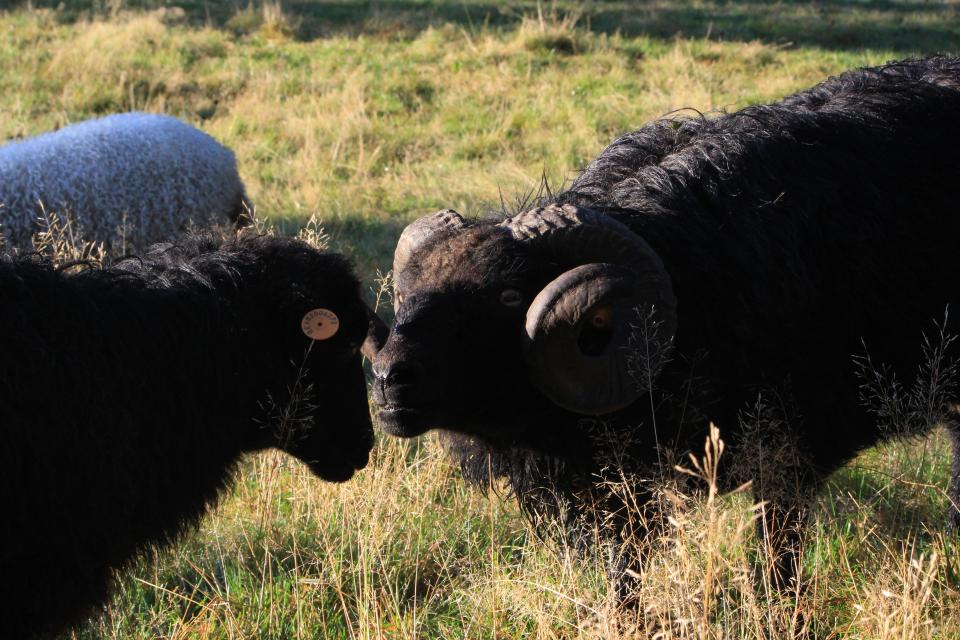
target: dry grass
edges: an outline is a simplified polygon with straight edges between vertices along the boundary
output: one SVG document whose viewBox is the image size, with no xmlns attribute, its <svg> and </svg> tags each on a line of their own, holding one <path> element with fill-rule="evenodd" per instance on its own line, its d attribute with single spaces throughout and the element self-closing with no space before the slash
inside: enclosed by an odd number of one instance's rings
<svg viewBox="0 0 960 640">
<path fill-rule="evenodd" d="M 194 26 L 170 19 L 171 11 L 129 12 L 64 23 L 56 12 L 13 13 L 0 18 L 7 38 L 0 42 L 0 139 L 28 135 L 103 113 L 136 109 L 173 113 L 201 127 L 237 151 L 241 172 L 259 212 L 291 232 L 315 213 L 336 233 L 336 248 L 350 252 L 365 269 L 388 269 L 390 245 L 400 224 L 413 216 L 441 207 L 455 207 L 466 213 L 484 212 L 499 199 L 538 188 L 544 174 L 553 185 L 568 179 L 616 135 L 663 113 L 691 107 L 704 111 L 772 99 L 846 68 L 893 58 L 892 51 L 824 52 L 788 49 L 758 41 L 660 40 L 594 32 L 567 13 L 533 13 L 509 30 L 448 24 L 427 27 L 405 37 L 338 34 L 306 42 L 283 33 L 284 7 L 269 3 L 250 5 L 258 20 L 247 35 L 213 26 Z"/>
<path fill-rule="evenodd" d="M 614 136 L 662 113 L 686 107 L 708 110 L 773 99 L 842 69 L 901 56 L 903 50 L 828 48 L 790 45 L 770 38 L 717 41 L 717 28 L 687 16 L 684 26 L 697 37 L 651 37 L 595 28 L 602 14 L 558 5 L 532 5 L 506 26 L 487 25 L 479 18 L 426 24 L 381 2 L 359 24 L 312 39 L 301 37 L 315 19 L 275 0 L 244 4 L 218 22 L 217 5 L 184 3 L 186 12 L 150 2 L 97 1 L 72 19 L 69 9 L 0 13 L 0 139 L 27 135 L 106 112 L 136 109 L 174 112 L 235 148 L 252 198 L 268 223 L 320 246 L 351 252 L 367 275 L 379 274 L 371 297 L 389 308 L 389 253 L 403 222 L 430 209 L 453 206 L 469 214 L 497 206 L 499 192 L 507 198 L 568 177 Z M 242 465 L 234 492 L 178 547 L 141 560 L 118 578 L 116 596 L 104 612 L 75 634 L 78 638 L 790 638 L 804 631 L 815 638 L 960 638 L 960 563 L 957 543 L 942 534 L 948 454 L 945 435 L 893 442 L 865 453 L 835 476 L 813 513 L 804 544 L 802 593 L 772 594 L 762 577 L 770 559 L 753 526 L 763 505 L 753 504 L 745 487 L 725 496 L 718 491 L 714 470 L 722 449 L 719 433 L 686 465 L 694 485 L 664 483 L 658 495 L 666 535 L 640 541 L 647 559 L 634 584 L 642 609 L 618 611 L 606 582 L 606 555 L 584 558 L 535 537 L 513 503 L 467 488 L 432 437 L 413 442 L 381 438 L 369 467 L 346 485 L 323 484 L 297 463 L 275 452 L 251 457 Z M 885 8 L 811 5 L 701 2 L 696 4 L 719 15 L 776 15 L 786 25 L 809 18 L 797 34 L 815 33 L 822 13 L 852 24 L 928 29 L 955 8 L 940 2 L 932 12 L 903 13 L 896 1 Z M 38 247 L 62 260 L 101 257 L 68 222 L 52 215 Z M 623 23 L 655 24 L 661 12 L 680 17 L 681 3 L 652 3 L 624 12 Z"/>
<path fill-rule="evenodd" d="M 758 509 L 740 492 L 722 497 L 715 490 L 710 461 L 693 470 L 707 490 L 702 494 L 663 493 L 669 524 L 667 535 L 643 543 L 650 558 L 636 586 L 644 612 L 618 612 L 606 587 L 602 558 L 582 562 L 537 541 L 512 504 L 466 489 L 433 441 L 414 443 L 383 439 L 369 468 L 347 485 L 335 486 L 316 481 L 303 467 L 276 453 L 253 457 L 243 468 L 238 489 L 203 525 L 201 532 L 154 562 L 144 561 L 120 578 L 121 590 L 104 616 L 81 633 L 80 637 L 252 638 L 265 637 L 422 638 L 426 637 L 501 638 L 788 638 L 805 629 L 814 637 L 911 638 L 955 638 L 960 625 L 957 585 L 957 547 L 931 527 L 894 540 L 871 515 L 877 495 L 847 496 L 860 505 L 838 514 L 817 513 L 807 539 L 804 570 L 807 590 L 799 595 L 770 593 L 756 574 L 764 568 L 764 545 L 753 536 Z M 715 457 L 721 443 L 711 439 L 707 448 Z"/>
</svg>

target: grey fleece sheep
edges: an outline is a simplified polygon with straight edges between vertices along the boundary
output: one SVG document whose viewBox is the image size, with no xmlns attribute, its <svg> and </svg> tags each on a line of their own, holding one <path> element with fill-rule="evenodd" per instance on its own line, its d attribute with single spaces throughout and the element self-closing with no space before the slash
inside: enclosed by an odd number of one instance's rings
<svg viewBox="0 0 960 640">
<path fill-rule="evenodd" d="M 124 226 L 128 243 L 138 247 L 173 238 L 191 224 L 201 227 L 227 222 L 237 225 L 247 205 L 243 184 L 237 172 L 235 154 L 205 133 L 170 116 L 140 113 L 124 113 L 93 119 L 0 147 L 0 230 L 9 246 L 26 247 L 39 227 L 37 220 L 43 209 L 72 218 L 86 239 L 112 244 L 118 237 L 118 229 Z"/>
</svg>

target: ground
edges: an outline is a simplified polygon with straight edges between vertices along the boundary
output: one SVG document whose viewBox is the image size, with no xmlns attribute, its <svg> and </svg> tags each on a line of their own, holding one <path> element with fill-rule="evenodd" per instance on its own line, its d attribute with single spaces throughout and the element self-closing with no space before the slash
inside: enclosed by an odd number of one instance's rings
<svg viewBox="0 0 960 640">
<path fill-rule="evenodd" d="M 293 1 L 36 0 L 0 4 L 0 140 L 14 139 L 106 113 L 135 109 L 170 113 L 200 127 L 236 151 L 243 178 L 260 215 L 291 234 L 314 215 L 321 219 L 333 249 L 352 255 L 374 298 L 404 223 L 444 206 L 476 215 L 511 204 L 544 183 L 559 187 L 616 136 L 670 111 L 711 112 L 775 99 L 845 69 L 919 54 L 960 51 L 960 2 L 906 1 L 765 2 L 760 0 L 548 3 L 467 0 Z M 465 488 L 432 439 L 405 443 L 382 437 L 370 467 L 345 486 L 315 481 L 298 463 L 273 453 L 245 461 L 236 491 L 174 550 L 143 559 L 118 577 L 116 598 L 76 633 L 79 638 L 539 638 L 646 637 L 786 637 L 805 624 L 817 638 L 960 638 L 960 562 L 957 544 L 942 535 L 949 448 L 940 433 L 931 439 L 900 441 L 867 452 L 834 477 L 820 497 L 803 562 L 808 590 L 798 598 L 767 593 L 752 576 L 760 550 L 750 523 L 756 511 L 744 493 L 720 497 L 667 495 L 674 512 L 669 536 L 657 544 L 643 585 L 648 609 L 642 632 L 614 620 L 601 559 L 565 559 L 532 535 L 512 502 Z"/>
</svg>

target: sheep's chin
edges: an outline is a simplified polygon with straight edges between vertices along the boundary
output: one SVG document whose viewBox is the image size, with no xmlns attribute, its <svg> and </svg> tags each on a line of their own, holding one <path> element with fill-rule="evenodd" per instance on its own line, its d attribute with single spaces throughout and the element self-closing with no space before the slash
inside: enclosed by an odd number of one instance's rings
<svg viewBox="0 0 960 640">
<path fill-rule="evenodd" d="M 351 479 L 355 474 L 358 469 L 348 464 L 340 463 L 323 462 L 323 463 L 313 462 L 306 465 L 315 476 L 325 481 L 337 483 L 345 482 Z"/>
<path fill-rule="evenodd" d="M 315 476 L 325 481 L 337 483 L 345 482 L 351 479 L 356 472 L 366 467 L 369 460 L 369 449 L 358 449 L 341 450 L 337 455 L 318 460 L 308 460 L 294 454 L 293 455 L 303 461 Z"/>
<path fill-rule="evenodd" d="M 416 409 L 396 407 L 383 407 L 378 414 L 378 421 L 381 429 L 386 433 L 394 437 L 409 438 L 416 437 L 430 430 L 430 415 L 425 412 Z"/>
</svg>

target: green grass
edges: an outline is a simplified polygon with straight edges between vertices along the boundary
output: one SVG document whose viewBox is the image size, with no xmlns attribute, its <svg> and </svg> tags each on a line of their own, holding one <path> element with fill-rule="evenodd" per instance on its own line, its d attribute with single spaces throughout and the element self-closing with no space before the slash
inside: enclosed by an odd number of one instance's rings
<svg viewBox="0 0 960 640">
<path fill-rule="evenodd" d="M 364 269 L 388 269 L 391 244 L 403 223 L 415 215 L 449 205 L 474 214 L 536 188 L 544 174 L 554 185 L 568 179 L 615 136 L 664 113 L 686 107 L 706 111 L 770 100 L 849 67 L 945 48 L 948 38 L 937 35 L 957 24 L 957 5 L 931 3 L 911 13 L 898 3 L 872 7 L 778 3 L 646 4 L 634 10 L 613 2 L 591 5 L 574 21 L 558 8 L 539 19 L 535 5 L 392 2 L 363 3 L 301 2 L 270 11 L 257 7 L 239 12 L 226 2 L 171 3 L 187 10 L 109 11 L 109 2 L 69 2 L 62 10 L 13 11 L 2 16 L 0 47 L 0 139 L 24 136 L 97 115 L 130 109 L 163 110 L 199 125 L 235 149 L 257 209 L 290 231 L 315 212 L 323 219 L 338 248 L 353 254 Z M 875 38 L 869 34 L 893 30 L 930 35 L 911 37 L 909 50 L 897 39 Z M 841 33 L 857 34 L 853 46 L 840 46 Z"/>
<path fill-rule="evenodd" d="M 350 254 L 372 287 L 377 270 L 388 271 L 395 241 L 405 222 L 439 207 L 479 215 L 540 187 L 569 180 L 615 136 L 675 109 L 720 110 L 776 99 L 845 69 L 923 53 L 960 51 L 960 2 L 765 2 L 758 0 L 559 3 L 410 0 L 371 2 L 305 0 L 267 3 L 139 0 L 36 0 L 12 4 L 0 17 L 0 140 L 17 138 L 109 112 L 139 109 L 172 113 L 202 128 L 235 150 L 257 212 L 292 234 L 314 214 L 321 218 L 335 248 Z M 179 547 L 142 560 L 118 578 L 118 592 L 108 609 L 76 634 L 82 638 L 380 638 L 556 638 L 630 636 L 629 627 L 614 627 L 600 559 L 567 562 L 531 535 L 512 502 L 488 498 L 464 486 L 432 439 L 410 444 L 382 438 L 371 466 L 345 487 L 317 482 L 295 463 L 272 453 L 245 462 L 236 491 Z M 643 589 L 663 637 L 783 637 L 799 611 L 818 637 L 893 638 L 960 638 L 960 567 L 957 546 L 940 535 L 949 453 L 942 436 L 927 441 L 889 444 L 866 453 L 834 477 L 815 512 L 804 563 L 811 590 L 797 601 L 756 590 L 748 575 L 760 550 L 751 532 L 752 504 L 740 494 L 711 504 L 696 496 L 676 507 L 676 527 L 655 548 Z"/>
</svg>

